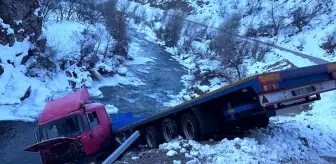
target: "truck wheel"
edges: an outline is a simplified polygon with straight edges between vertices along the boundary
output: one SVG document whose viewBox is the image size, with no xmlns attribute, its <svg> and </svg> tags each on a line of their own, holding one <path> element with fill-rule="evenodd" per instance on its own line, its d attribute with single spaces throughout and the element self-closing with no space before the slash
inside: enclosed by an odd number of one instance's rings
<svg viewBox="0 0 336 164">
<path fill-rule="evenodd" d="M 185 138 L 186 139 L 195 140 L 197 141 L 201 139 L 201 132 L 199 122 L 198 124 L 196 117 L 194 115 L 187 113 L 189 114 L 183 114 L 182 116 L 181 125 L 181 129 L 183 134 Z"/>
<path fill-rule="evenodd" d="M 165 142 L 169 142 L 175 138 L 178 134 L 178 127 L 176 121 L 172 119 L 167 118 L 165 119 L 161 122 L 161 130 L 163 138 Z"/>
<path fill-rule="evenodd" d="M 152 126 L 148 126 L 146 129 L 145 136 L 146 144 L 151 148 L 157 148 L 159 144 L 163 143 L 162 142 L 162 138 L 160 134 L 160 133 L 156 127 Z"/>
</svg>

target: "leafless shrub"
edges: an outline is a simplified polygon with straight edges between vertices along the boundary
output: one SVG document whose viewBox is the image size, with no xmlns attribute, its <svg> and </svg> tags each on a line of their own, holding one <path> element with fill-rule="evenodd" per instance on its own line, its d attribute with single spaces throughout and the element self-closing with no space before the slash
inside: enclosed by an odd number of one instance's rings
<svg viewBox="0 0 336 164">
<path fill-rule="evenodd" d="M 230 3 L 232 4 L 231 8 L 234 9 L 238 9 L 239 1 L 240 0 L 231 0 Z"/>
<path fill-rule="evenodd" d="M 61 21 L 66 20 L 70 20 L 74 17 L 76 12 L 76 8 L 78 0 L 61 0 L 61 4 L 60 4 L 58 9 L 60 16 L 59 20 Z"/>
<path fill-rule="evenodd" d="M 142 20 L 142 18 L 140 12 L 138 12 L 138 10 L 140 6 L 138 3 L 133 9 L 131 13 L 134 19 L 134 23 L 137 24 L 139 24 Z"/>
<path fill-rule="evenodd" d="M 256 13 L 262 10 L 261 3 L 262 5 L 262 1 L 258 0 L 249 0 L 247 4 L 248 9 L 247 12 L 248 15 L 253 15 L 251 14 Z"/>
<path fill-rule="evenodd" d="M 249 26 L 245 34 L 245 36 L 252 37 L 258 37 L 256 36 L 265 37 L 274 37 L 278 35 L 280 31 L 284 26 L 284 21 L 285 17 L 281 14 L 280 10 L 283 9 L 278 6 L 277 7 L 274 1 L 269 11 L 268 12 L 268 16 L 266 20 L 260 22 L 257 28 L 253 27 L 252 24 Z"/>
<path fill-rule="evenodd" d="M 302 32 L 303 28 L 309 24 L 311 20 L 317 16 L 323 8 L 322 4 L 318 4 L 315 6 L 310 7 L 308 6 L 300 6 L 295 9 L 291 14 L 292 18 L 293 19 L 291 24 L 298 29 L 298 32 Z"/>
<path fill-rule="evenodd" d="M 39 0 L 40 4 L 41 8 L 40 7 L 41 16 L 43 20 L 44 21 L 48 19 L 49 15 L 53 12 L 54 12 L 59 8 L 60 4 L 60 0 Z"/>
<path fill-rule="evenodd" d="M 114 51 L 114 54 L 117 54 L 121 56 L 128 57 L 127 53 L 128 45 L 130 40 L 127 35 L 127 31 L 126 17 L 124 13 L 117 11 L 116 6 L 116 2 L 115 0 L 111 0 L 107 2 L 103 5 L 102 12 L 105 19 L 105 23 L 107 28 L 109 32 L 115 40 L 116 40 L 117 44 Z"/>
<path fill-rule="evenodd" d="M 323 39 L 323 43 L 320 46 L 321 48 L 325 50 L 327 54 L 335 54 L 336 46 L 336 29 L 335 31 L 330 34 L 329 34 Z"/>
<path fill-rule="evenodd" d="M 101 20 L 101 14 L 98 8 L 98 6 L 96 2 L 92 0 L 82 0 L 84 1 L 79 1 L 75 10 L 76 11 L 77 19 L 81 21 L 87 22 L 91 24 L 95 24 Z"/>
<path fill-rule="evenodd" d="M 226 5 L 222 4 L 224 5 L 220 5 L 220 10 L 219 8 L 218 14 L 219 16 L 224 17 L 228 14 L 228 10 Z"/>
<path fill-rule="evenodd" d="M 28 65 L 26 70 L 25 75 L 31 77 L 35 77 L 44 78 L 44 76 L 46 76 L 50 78 L 54 77 L 53 76 L 57 71 L 57 65 L 55 62 L 55 57 L 57 53 L 56 49 L 52 48 L 54 47 L 46 46 L 45 48 L 45 52 L 43 53 L 35 54 L 31 61 Z"/>
<path fill-rule="evenodd" d="M 299 46 L 298 44 L 297 49 L 299 49 L 301 52 L 303 50 L 304 46 L 306 43 L 306 39 L 304 37 L 300 37 L 298 40 L 299 42 Z"/>
<path fill-rule="evenodd" d="M 261 45 L 257 42 L 253 43 L 250 43 L 250 52 L 247 53 L 250 54 L 255 61 L 260 62 L 264 61 L 265 55 L 271 51 L 271 47 L 269 46 Z"/>
<path fill-rule="evenodd" d="M 180 33 L 183 27 L 185 16 L 185 15 L 182 11 L 178 10 L 174 10 L 170 13 L 166 12 L 165 15 L 164 23 L 164 28 L 158 31 L 159 36 L 161 36 L 161 39 L 164 39 L 166 43 L 167 46 L 176 46 L 180 37 Z"/>
<path fill-rule="evenodd" d="M 78 57 L 76 59 L 77 66 L 81 67 L 84 66 L 87 68 L 91 68 L 94 67 L 95 63 L 97 63 L 98 59 L 98 51 L 100 44 L 100 42 L 101 38 L 94 32 L 87 29 L 84 29 L 83 33 L 82 31 L 81 33 L 81 37 L 77 40 L 77 44 L 81 45 L 80 46 L 80 49 Z"/>
</svg>

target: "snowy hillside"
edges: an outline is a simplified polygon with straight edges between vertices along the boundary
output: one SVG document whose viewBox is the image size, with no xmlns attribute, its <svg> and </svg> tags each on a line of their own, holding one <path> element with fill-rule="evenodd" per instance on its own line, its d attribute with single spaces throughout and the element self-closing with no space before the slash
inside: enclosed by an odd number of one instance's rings
<svg viewBox="0 0 336 164">
<path fill-rule="evenodd" d="M 122 1 L 126 9 L 121 6 L 120 8 L 127 11 L 133 17 L 132 22 L 137 26 L 139 31 L 147 33 L 149 39 L 166 46 L 168 51 L 172 53 L 174 58 L 182 64 L 189 70 L 190 74 L 183 76 L 181 80 L 185 83 L 187 89 L 181 91 L 180 95 L 171 95 L 172 101 L 166 102 L 166 106 L 173 106 L 230 83 L 226 76 L 220 76 L 222 64 L 221 56 L 211 52 L 211 43 L 218 33 L 213 27 L 220 29 L 226 20 L 230 19 L 230 15 L 235 12 L 241 13 L 240 25 L 236 34 L 243 36 L 253 37 L 286 48 L 329 61 L 336 61 L 335 46 L 335 38 L 331 34 L 336 30 L 334 19 L 336 15 L 334 1 L 275 1 L 225 1 L 185 1 L 194 9 L 185 16 L 175 15 L 177 17 L 185 20 L 179 32 L 176 44 L 170 45 L 170 40 L 161 35 L 168 26 L 173 33 L 174 24 L 169 27 L 169 16 L 177 13 L 172 10 L 168 15 L 162 10 L 156 7 L 159 1 L 145 1 L 137 0 L 133 2 Z M 311 104 L 312 109 L 295 116 L 279 116 L 272 119 L 270 126 L 266 129 L 251 130 L 250 134 L 242 138 L 231 140 L 224 139 L 218 143 L 210 145 L 179 139 L 175 142 L 162 144 L 159 149 L 168 151 L 166 155 L 178 158 L 182 155 L 189 160 L 193 158 L 198 159 L 191 162 L 200 161 L 204 163 L 327 163 L 329 157 L 334 159 L 336 155 L 336 140 L 335 135 L 336 106 L 333 104 L 336 92 L 322 94 L 322 100 Z M 243 58 L 242 69 L 246 76 L 264 72 L 300 67 L 318 64 L 311 60 L 276 48 L 264 47 L 255 54 L 245 51 L 249 54 Z M 308 18 L 300 22 L 308 24 L 301 26 L 294 23 L 296 18 Z M 137 161 L 143 154 L 132 156 L 132 161 Z M 196 23 L 200 23 L 210 26 L 205 28 Z M 236 76 L 236 71 L 229 74 Z M 181 163 L 174 159 L 173 163 Z M 329 37 L 329 44 L 325 41 Z M 238 80 L 233 78 L 231 82 Z"/>
<path fill-rule="evenodd" d="M 265 45 L 248 42 L 232 36 L 238 35 L 243 37 L 256 39 L 305 54 L 309 56 L 317 57 L 321 62 L 336 61 L 335 46 L 335 24 L 334 20 L 336 13 L 333 9 L 336 5 L 333 1 L 328 0 L 320 1 L 316 0 L 310 1 L 256 1 L 240 1 L 236 0 L 226 1 L 197 1 L 187 0 L 182 2 L 187 3 L 192 10 L 182 10 L 170 8 L 169 12 L 162 10 L 168 6 L 156 5 L 162 3 L 175 3 L 171 1 L 148 1 L 136 0 L 132 2 L 121 0 L 119 4 L 119 9 L 128 13 L 134 19 L 131 19 L 139 31 L 146 32 L 154 41 L 167 46 L 167 51 L 171 52 L 178 61 L 189 69 L 190 73 L 182 78 L 188 88 L 182 92 L 175 102 L 166 103 L 168 106 L 175 105 L 185 100 L 197 97 L 199 95 L 253 74 L 318 64 L 309 58 Z M 236 44 L 222 44 L 227 42 L 233 42 Z"/>
<path fill-rule="evenodd" d="M 39 40 L 45 41 L 46 45 L 41 47 L 41 52 L 36 54 L 32 52 L 38 43 L 28 37 L 22 40 L 17 39 L 10 43 L 0 45 L 0 120 L 27 120 L 32 121 L 38 117 L 47 102 L 53 99 L 66 94 L 82 87 L 88 87 L 91 96 L 102 97 L 102 93 L 98 88 L 102 86 L 114 86 L 120 83 L 126 85 L 142 85 L 140 80 L 127 73 L 127 65 L 136 64 L 142 64 L 152 60 L 145 57 L 139 57 L 135 56 L 138 45 L 130 44 L 119 45 L 119 42 L 124 42 L 123 38 L 124 36 L 118 28 L 108 23 L 116 20 L 107 20 L 104 16 L 108 14 L 117 14 L 114 9 L 114 6 L 110 4 L 109 8 L 105 10 L 98 10 L 99 3 L 92 1 L 94 3 L 73 4 L 72 1 L 63 1 L 59 4 L 49 4 L 48 1 L 41 1 L 40 8 L 35 4 L 36 9 L 25 6 L 30 10 L 36 11 L 33 13 L 38 19 L 43 18 L 43 26 L 39 24 L 41 35 L 38 36 Z M 27 22 L 14 19 L 14 25 L 7 24 L 0 17 L 0 29 L 5 29 L 6 35 L 20 35 L 23 30 L 16 27 Z M 109 113 L 114 113 L 118 110 L 112 105 L 108 105 Z M 52 3 L 60 3 L 57 1 L 52 1 Z M 124 47 L 129 50 L 122 51 Z M 83 6 L 89 7 L 83 10 Z M 117 32 L 110 32 L 117 29 Z"/>
</svg>

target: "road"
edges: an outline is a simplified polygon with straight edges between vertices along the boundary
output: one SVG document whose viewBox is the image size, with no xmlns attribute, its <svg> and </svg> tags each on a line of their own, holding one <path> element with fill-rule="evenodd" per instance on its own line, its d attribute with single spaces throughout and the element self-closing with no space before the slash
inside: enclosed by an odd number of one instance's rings
<svg viewBox="0 0 336 164">
<path fill-rule="evenodd" d="M 276 48 L 283 51 L 288 52 L 300 57 L 307 59 L 316 64 L 324 64 L 329 62 L 320 58 L 315 57 L 310 55 L 308 55 L 295 51 L 287 49 L 284 48 L 279 46 L 274 45 L 272 45 Z"/>
</svg>

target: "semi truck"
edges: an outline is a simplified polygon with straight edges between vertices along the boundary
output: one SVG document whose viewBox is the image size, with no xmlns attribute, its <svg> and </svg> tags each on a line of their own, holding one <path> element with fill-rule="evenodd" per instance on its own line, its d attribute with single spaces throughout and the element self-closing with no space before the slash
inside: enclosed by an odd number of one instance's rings
<svg viewBox="0 0 336 164">
<path fill-rule="evenodd" d="M 182 136 L 186 139 L 199 141 L 218 133 L 223 132 L 233 127 L 248 129 L 258 127 L 266 127 L 269 123 L 269 118 L 276 115 L 276 110 L 292 106 L 315 101 L 321 99 L 320 93 L 336 90 L 336 62 L 261 74 L 255 75 L 223 87 L 173 107 L 149 115 L 135 116 L 131 113 L 108 114 L 103 104 L 91 101 L 87 88 L 82 88 L 73 93 L 47 103 L 38 120 L 38 128 L 35 134 L 36 144 L 27 147 L 24 151 L 39 152 L 44 164 L 73 162 L 88 157 L 96 158 L 98 153 L 113 151 L 124 142 L 133 132 L 138 131 L 141 135 L 133 145 L 146 145 L 151 148 L 156 148 L 160 143 L 169 142 L 178 136 Z"/>
</svg>

